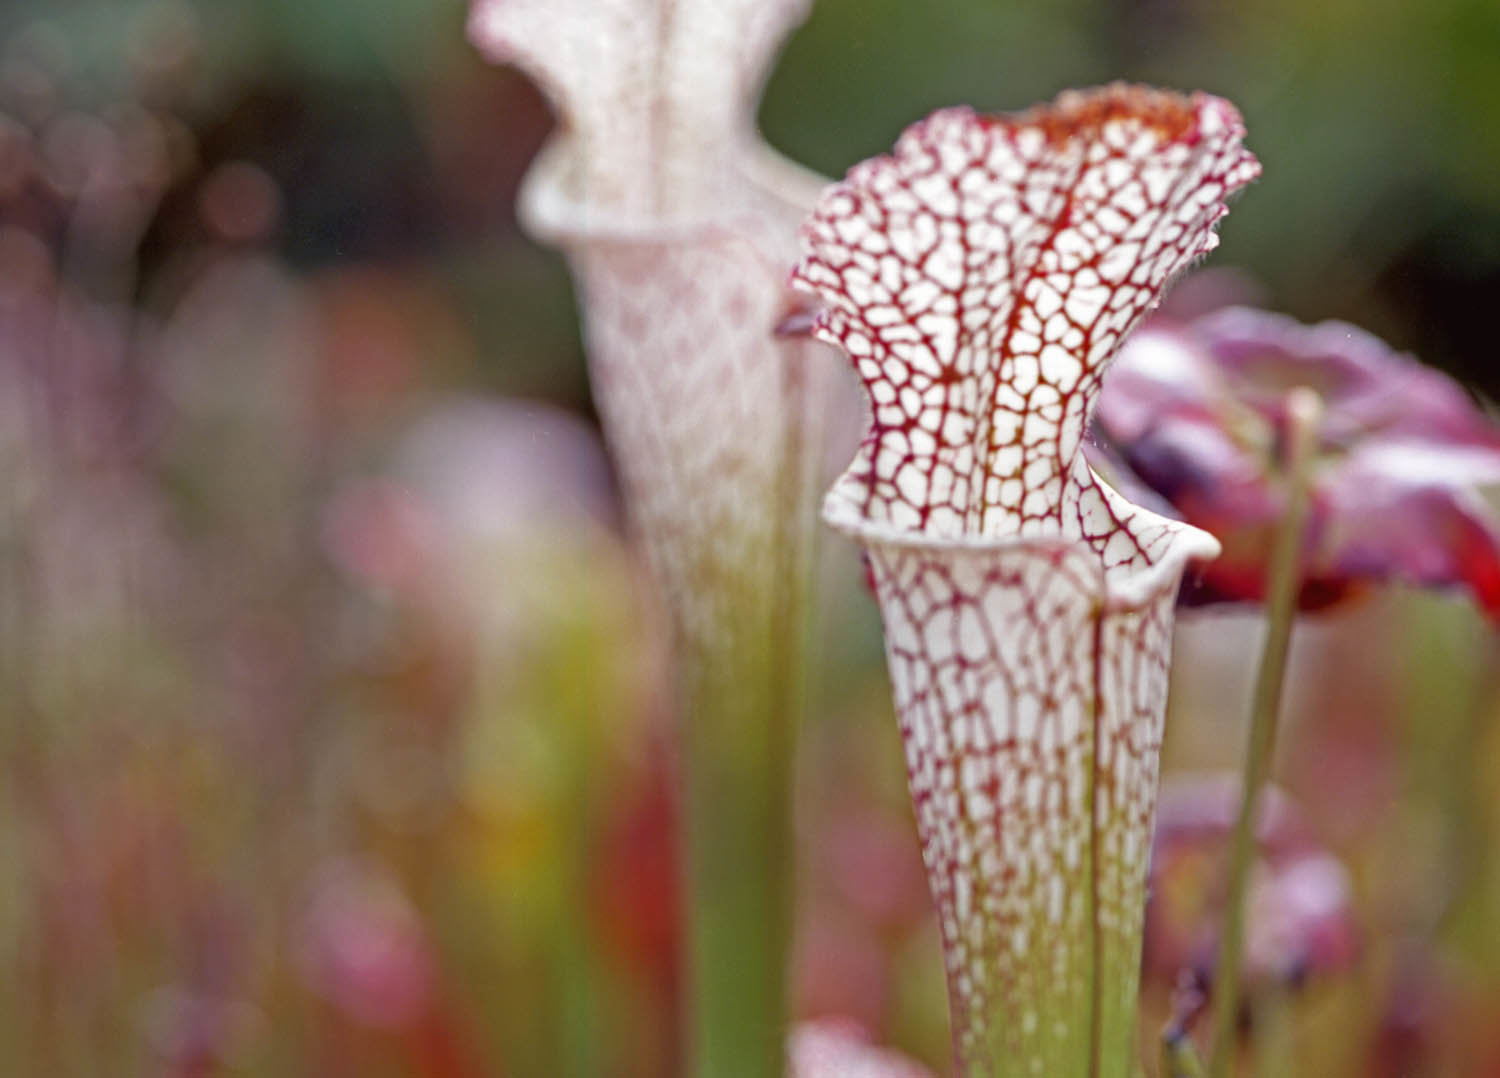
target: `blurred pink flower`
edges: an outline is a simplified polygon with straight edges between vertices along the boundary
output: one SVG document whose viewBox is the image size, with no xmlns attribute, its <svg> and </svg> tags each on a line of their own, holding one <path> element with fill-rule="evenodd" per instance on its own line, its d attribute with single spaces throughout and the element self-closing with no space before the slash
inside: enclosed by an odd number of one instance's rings
<svg viewBox="0 0 1500 1078">
<path fill-rule="evenodd" d="M 422 414 L 401 438 L 386 476 L 351 481 L 335 495 L 324 512 L 321 531 L 323 551 L 341 570 L 370 587 L 421 600 L 434 588 L 447 589 L 440 599 L 465 608 L 470 617 L 494 616 L 492 596 L 475 597 L 474 567 L 502 557 L 517 558 L 564 543 L 586 549 L 614 542 L 617 511 L 607 462 L 596 432 L 577 416 L 543 402 L 477 397 L 442 400 Z M 513 621 L 534 620 L 530 611 L 516 611 Z M 520 587 L 508 588 L 512 603 Z"/>
<path fill-rule="evenodd" d="M 213 1074 L 232 1062 L 243 1044 L 264 1027 L 265 1017 L 258 1009 L 240 999 L 226 998 L 180 986 L 173 986 L 152 992 L 145 1001 L 143 1020 L 146 1035 L 167 1074 L 181 1077 Z"/>
<path fill-rule="evenodd" d="M 1118 85 L 1076 93 L 1017 116 L 981 117 L 964 108 L 941 111 L 906 131 L 891 154 L 863 163 L 824 195 L 806 226 L 794 282 L 824 303 L 812 333 L 848 353 L 868 391 L 874 420 L 856 459 L 825 499 L 824 518 L 863 544 L 877 589 L 919 831 L 945 947 L 957 1066 L 999 1073 L 1128 1073 L 1134 1035 L 1140 920 L 1176 589 L 1186 561 L 1216 553 L 1212 537 L 1129 503 L 1092 473 L 1080 451 L 1101 378 L 1122 339 L 1180 270 L 1213 248 L 1223 199 L 1259 173 L 1237 112 L 1226 101 Z"/>
<path fill-rule="evenodd" d="M 1257 830 L 1258 856 L 1248 892 L 1244 977 L 1248 984 L 1298 985 L 1306 976 L 1334 973 L 1348 968 L 1359 950 L 1351 881 L 1341 861 L 1314 839 L 1293 800 L 1272 787 L 1263 793 Z M 1190 970 L 1202 986 L 1209 985 L 1218 946 L 1218 922 L 1221 914 L 1223 869 L 1239 805 L 1239 785 L 1236 775 L 1177 777 L 1163 784 L 1153 846 L 1145 951 L 1145 976 L 1168 985 L 1184 970 Z"/>
<path fill-rule="evenodd" d="M 858 1025 L 834 1018 L 801 1023 L 793 1031 L 788 1051 L 788 1078 L 931 1078 L 931 1072 L 926 1068 L 898 1054 L 871 1044 Z"/>
<path fill-rule="evenodd" d="M 401 1029 L 414 1023 L 426 1013 L 434 998 L 436 967 L 420 917 L 393 878 L 375 864 L 341 860 L 326 866 L 316 881 L 310 897 L 304 927 L 302 969 L 311 987 L 359 1024 L 382 1029 Z"/>
<path fill-rule="evenodd" d="M 1252 309 L 1229 308 L 1183 323 L 1148 326 L 1125 347 L 1097 412 L 1097 430 L 1138 479 L 1170 503 L 1184 520 L 1214 533 L 1225 549 L 1185 590 L 1186 601 L 1258 600 L 1263 595 L 1266 564 L 1285 496 L 1279 457 L 1285 395 L 1294 386 L 1309 386 L 1323 397 L 1324 411 L 1305 546 L 1301 606 L 1312 610 L 1338 601 L 1373 583 L 1394 580 L 1425 587 L 1466 586 L 1492 618 L 1500 618 L 1500 517 L 1478 494 L 1480 488 L 1500 484 L 1500 427 L 1483 414 L 1456 383 L 1355 327 L 1335 322 L 1306 327 L 1286 317 Z"/>
</svg>

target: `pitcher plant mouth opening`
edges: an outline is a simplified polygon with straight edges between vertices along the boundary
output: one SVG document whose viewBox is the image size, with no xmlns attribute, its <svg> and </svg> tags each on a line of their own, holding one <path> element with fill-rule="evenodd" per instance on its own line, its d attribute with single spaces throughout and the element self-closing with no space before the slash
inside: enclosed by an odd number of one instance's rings
<svg viewBox="0 0 1500 1078">
<path fill-rule="evenodd" d="M 583 155 L 585 147 L 575 137 L 564 135 L 550 140 L 538 152 L 522 181 L 517 200 L 518 215 L 533 237 L 561 244 L 586 240 L 606 242 L 675 242 L 710 233 L 736 233 L 774 250 L 779 258 L 790 248 L 796 223 L 809 210 L 828 181 L 755 140 L 737 140 L 722 177 L 722 187 L 712 200 L 700 205 L 652 211 L 600 202 L 591 194 Z M 784 263 L 776 262 L 775 273 L 784 273 Z"/>
<path fill-rule="evenodd" d="M 1136 610 L 1148 603 L 1163 587 L 1174 586 L 1191 565 L 1208 561 L 1220 554 L 1221 544 L 1211 533 L 1141 509 L 1134 510 L 1158 520 L 1168 537 L 1147 562 L 1110 567 L 1097 557 L 1093 547 L 1081 540 L 1055 536 L 963 536 L 933 537 L 847 517 L 847 507 L 830 497 L 823 506 L 824 521 L 867 549 L 874 547 L 954 552 L 978 556 L 1028 555 L 1059 564 L 1075 555 L 1083 555 L 1080 565 L 1092 580 L 1091 587 L 1104 613 L 1121 613 Z"/>
<path fill-rule="evenodd" d="M 1214 537 L 1127 501 L 1088 467 L 1081 450 L 1102 378 L 1122 339 L 1181 270 L 1212 249 L 1224 199 L 1259 173 L 1235 108 L 1222 100 L 1113 84 L 1009 117 L 948 108 L 907 129 L 891 154 L 861 164 L 825 193 L 802 231 L 803 255 L 792 282 L 822 303 L 811 333 L 848 353 L 869 397 L 871 427 L 854 461 L 824 499 L 824 520 L 865 548 L 885 627 L 887 656 L 922 846 L 944 948 L 959 1073 L 1127 1076 L 1131 1072 L 1144 891 L 1177 586 L 1187 562 L 1218 554 Z"/>
</svg>

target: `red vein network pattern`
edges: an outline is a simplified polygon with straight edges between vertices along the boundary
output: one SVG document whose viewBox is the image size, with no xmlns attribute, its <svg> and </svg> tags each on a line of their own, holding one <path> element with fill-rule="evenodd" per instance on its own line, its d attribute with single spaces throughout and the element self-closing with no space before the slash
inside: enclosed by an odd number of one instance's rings
<svg viewBox="0 0 1500 1078">
<path fill-rule="evenodd" d="M 825 195 L 803 231 L 804 257 L 792 280 L 828 304 L 813 332 L 851 355 L 872 401 L 874 424 L 855 464 L 835 488 L 828 511 L 834 519 L 946 537 L 1052 534 L 1086 537 L 1109 507 L 1107 494 L 1082 506 L 1094 486 L 1077 453 L 1104 369 L 1125 333 L 1158 299 L 1168 280 L 1217 244 L 1211 227 L 1226 210 L 1221 199 L 1259 173 L 1256 161 L 1239 143 L 1244 129 L 1232 105 L 1204 94 L 1189 98 L 1117 85 L 1095 93 L 1066 92 L 1054 105 L 1011 118 L 978 116 L 966 107 L 940 111 L 904 133 L 892 154 L 861 164 Z"/>
<path fill-rule="evenodd" d="M 1006 1075 L 1129 1074 L 1146 859 L 1169 663 L 1173 602 L 1185 559 L 1216 554 L 1212 537 L 1129 504 L 1090 472 L 1079 450 L 1101 378 L 1122 337 L 1157 300 L 1170 278 L 1211 248 L 1224 197 L 1257 174 L 1237 112 L 1223 100 L 1119 86 L 1062 95 L 1054 104 L 1012 117 L 981 117 L 966 109 L 943 110 L 905 132 L 892 154 L 859 165 L 825 194 L 803 232 L 804 257 L 792 279 L 825 303 L 813 333 L 848 352 L 869 394 L 874 421 L 857 457 L 825 501 L 825 518 L 866 545 L 885 623 L 888 657 L 924 854 L 943 932 L 959 1067 L 1002 1059 Z"/>
</svg>

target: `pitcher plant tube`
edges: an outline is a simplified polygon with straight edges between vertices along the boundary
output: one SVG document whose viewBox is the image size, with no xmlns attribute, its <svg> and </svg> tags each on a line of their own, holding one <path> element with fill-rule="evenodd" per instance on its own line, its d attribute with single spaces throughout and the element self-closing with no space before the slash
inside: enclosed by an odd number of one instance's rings
<svg viewBox="0 0 1500 1078">
<path fill-rule="evenodd" d="M 520 214 L 532 234 L 563 248 L 577 284 L 595 397 L 637 534 L 653 570 L 675 631 L 685 788 L 682 810 L 688 908 L 688 1066 L 698 1074 L 779 1074 L 784 1064 L 791 866 L 790 763 L 802 700 L 804 628 L 816 454 L 811 420 L 823 410 L 824 379 L 839 372 L 814 343 L 772 333 L 794 304 L 784 274 L 795 255 L 796 226 L 815 198 L 819 182 L 769 151 L 754 134 L 753 109 L 764 71 L 782 35 L 806 10 L 805 0 L 479 0 L 471 10 L 470 36 L 491 59 L 518 64 L 542 85 L 559 111 L 560 131 L 544 149 L 522 188 Z"/>
<path fill-rule="evenodd" d="M 1116 85 L 1061 95 L 1051 104 L 1012 116 L 981 116 L 964 107 L 940 111 L 905 131 L 892 153 L 860 164 L 824 195 L 802 232 L 803 256 L 792 279 L 824 303 L 811 332 L 849 354 L 869 396 L 873 422 L 854 462 L 825 498 L 824 519 L 863 546 L 877 593 L 916 817 L 945 952 L 956 1065 L 964 1075 L 1131 1075 L 1144 892 L 1176 594 L 1185 564 L 1218 553 L 1211 535 L 1127 502 L 1093 473 L 1080 451 L 1101 380 L 1123 337 L 1158 300 L 1171 278 L 1214 247 L 1224 198 L 1259 174 L 1236 109 L 1218 98 Z"/>
</svg>

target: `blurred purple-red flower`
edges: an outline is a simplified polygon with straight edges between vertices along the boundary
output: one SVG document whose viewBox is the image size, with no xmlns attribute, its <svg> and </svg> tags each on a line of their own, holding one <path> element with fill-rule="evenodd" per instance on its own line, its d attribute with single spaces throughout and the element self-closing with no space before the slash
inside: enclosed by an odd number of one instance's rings
<svg viewBox="0 0 1500 1078">
<path fill-rule="evenodd" d="M 1112 449 L 1129 470 L 1189 522 L 1219 537 L 1224 553 L 1182 588 L 1184 603 L 1262 599 L 1269 553 L 1286 494 L 1280 458 L 1286 393 L 1299 385 L 1319 392 L 1324 408 L 1303 559 L 1302 609 L 1324 608 L 1385 580 L 1427 587 L 1465 586 L 1492 618 L 1500 618 L 1500 521 L 1478 491 L 1500 481 L 1500 430 L 1452 380 L 1354 326 L 1333 322 L 1308 327 L 1279 314 L 1230 307 L 1184 323 L 1160 319 L 1132 336 L 1116 362 L 1096 414 L 1101 460 Z"/>
<path fill-rule="evenodd" d="M 1294 801 L 1274 788 L 1263 791 L 1256 836 L 1258 851 L 1249 890 L 1244 978 L 1249 985 L 1272 983 L 1295 985 L 1308 976 L 1347 970 L 1359 951 L 1351 881 L 1342 862 L 1314 838 Z M 1180 776 L 1163 784 L 1157 814 L 1145 932 L 1144 975 L 1166 985 L 1187 969 L 1207 984 L 1211 982 L 1223 901 L 1221 881 L 1239 800 L 1239 784 L 1235 775 Z"/>
</svg>

